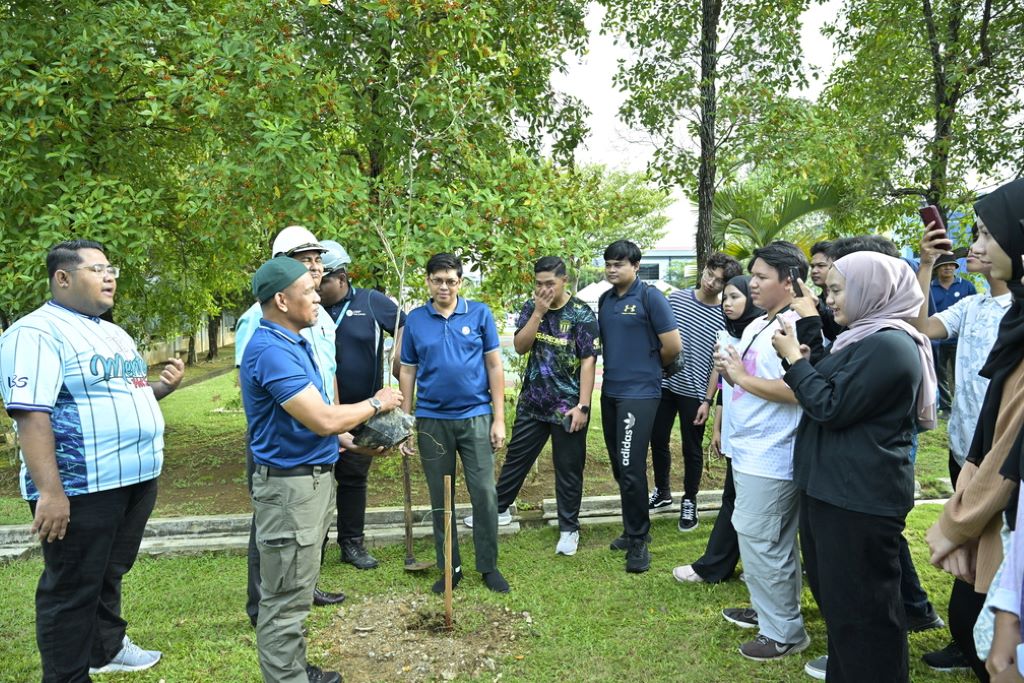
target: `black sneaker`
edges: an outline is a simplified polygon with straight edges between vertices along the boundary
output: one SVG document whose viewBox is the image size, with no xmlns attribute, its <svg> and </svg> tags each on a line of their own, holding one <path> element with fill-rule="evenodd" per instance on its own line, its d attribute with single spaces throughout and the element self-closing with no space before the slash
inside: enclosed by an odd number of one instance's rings
<svg viewBox="0 0 1024 683">
<path fill-rule="evenodd" d="M 629 547 L 629 538 L 624 533 L 612 541 L 609 546 L 612 551 L 627 551 Z M 645 534 L 645 540 L 648 544 L 652 541 L 650 534 Z"/>
<path fill-rule="evenodd" d="M 755 609 L 749 608 L 727 608 L 721 611 L 723 618 L 727 621 L 742 628 L 757 628 L 759 624 L 758 621 L 758 615 Z"/>
<path fill-rule="evenodd" d="M 434 594 L 443 594 L 445 590 L 445 582 L 443 574 L 433 585 L 431 589 Z M 452 572 L 452 591 L 458 586 L 462 579 L 463 575 L 461 569 L 459 569 Z"/>
<path fill-rule="evenodd" d="M 907 617 L 907 625 L 908 631 L 914 633 L 943 628 L 945 624 L 941 617 L 935 611 L 930 605 L 927 614 L 921 616 Z"/>
<path fill-rule="evenodd" d="M 630 539 L 626 557 L 626 571 L 630 573 L 642 573 L 648 571 L 650 567 L 650 557 L 646 541 L 640 538 Z"/>
<path fill-rule="evenodd" d="M 342 683 L 341 675 L 337 672 L 333 671 L 324 671 L 318 667 L 306 664 L 306 672 L 309 683 Z"/>
<path fill-rule="evenodd" d="M 670 490 L 663 490 L 655 486 L 649 498 L 649 510 L 654 510 L 672 505 L 673 499 Z"/>
<path fill-rule="evenodd" d="M 677 527 L 680 532 L 688 532 L 694 530 L 698 525 L 699 518 L 695 500 L 684 498 L 681 505 L 681 511 L 679 521 Z"/>
<path fill-rule="evenodd" d="M 923 662 L 934 670 L 942 672 L 951 672 L 966 671 L 970 669 L 970 663 L 959 647 L 954 642 L 950 642 L 946 647 L 941 650 L 924 654 L 922 657 Z"/>
<path fill-rule="evenodd" d="M 379 562 L 365 549 L 362 538 L 354 538 L 342 541 L 341 546 L 341 561 L 352 565 L 359 569 L 366 570 L 375 568 L 379 566 Z"/>
</svg>

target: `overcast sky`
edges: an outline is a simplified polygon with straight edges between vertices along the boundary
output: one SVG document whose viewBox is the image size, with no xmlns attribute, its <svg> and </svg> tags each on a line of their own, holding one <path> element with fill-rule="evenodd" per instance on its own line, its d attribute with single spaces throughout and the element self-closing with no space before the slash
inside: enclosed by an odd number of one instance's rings
<svg viewBox="0 0 1024 683">
<path fill-rule="evenodd" d="M 611 84 L 617 66 L 617 60 L 630 54 L 629 48 L 622 44 L 616 45 L 613 36 L 601 35 L 600 27 L 604 9 L 592 2 L 587 19 L 590 41 L 588 53 L 579 59 L 570 58 L 568 74 L 553 77 L 554 88 L 580 98 L 591 110 L 589 120 L 590 134 L 581 148 L 577 150 L 577 160 L 582 163 L 599 163 L 615 169 L 643 171 L 653 149 L 642 132 L 630 129 L 618 119 L 618 109 L 626 97 Z M 832 43 L 820 33 L 822 25 L 835 16 L 840 6 L 839 0 L 830 0 L 822 5 L 814 5 L 805 13 L 802 34 L 805 61 L 820 68 L 824 79 L 831 71 L 834 54 Z M 660 247 L 692 249 L 696 220 L 696 208 L 677 192 L 676 201 L 669 211 L 670 221 L 667 234 Z M 820 89 L 822 81 L 812 82 L 810 90 L 804 92 L 805 96 L 814 97 Z"/>
</svg>

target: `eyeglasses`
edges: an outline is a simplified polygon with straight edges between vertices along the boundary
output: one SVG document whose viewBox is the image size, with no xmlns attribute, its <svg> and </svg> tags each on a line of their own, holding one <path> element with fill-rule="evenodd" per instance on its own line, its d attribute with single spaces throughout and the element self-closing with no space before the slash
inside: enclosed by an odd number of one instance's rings
<svg viewBox="0 0 1024 683">
<path fill-rule="evenodd" d="M 105 273 L 110 275 L 115 279 L 119 277 L 120 271 L 119 267 L 107 264 L 95 264 L 88 266 L 82 266 L 75 268 L 65 269 L 69 271 L 80 270 L 88 270 L 96 274 L 101 274 Z"/>
<path fill-rule="evenodd" d="M 460 283 L 460 279 L 445 279 L 439 278 L 431 277 L 427 279 L 433 286 L 438 287 L 446 286 L 451 289 L 457 287 Z"/>
</svg>

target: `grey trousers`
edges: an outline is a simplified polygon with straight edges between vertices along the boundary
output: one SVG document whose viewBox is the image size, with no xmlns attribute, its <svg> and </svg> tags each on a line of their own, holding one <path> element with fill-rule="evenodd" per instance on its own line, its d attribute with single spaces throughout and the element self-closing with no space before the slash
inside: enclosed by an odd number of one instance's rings
<svg viewBox="0 0 1024 683">
<path fill-rule="evenodd" d="M 736 495 L 733 524 L 737 534 L 746 582 L 753 608 L 758 612 L 759 633 L 778 642 L 790 644 L 802 642 L 806 635 L 800 604 L 802 584 L 800 558 L 796 537 L 799 524 L 799 491 L 792 481 L 774 480 L 733 470 Z"/>
<path fill-rule="evenodd" d="M 444 420 L 429 418 L 417 418 L 418 449 L 428 488 L 431 502 L 436 559 L 439 569 L 444 567 L 444 475 L 452 475 L 452 500 L 455 501 L 454 481 L 457 451 L 460 457 L 473 511 L 473 537 L 476 569 L 482 573 L 494 571 L 497 567 L 497 498 L 494 474 L 494 456 L 490 441 L 490 429 L 493 417 L 489 414 L 475 417 L 455 420 Z M 453 571 L 462 568 L 457 533 L 452 529 L 452 561 Z"/>
<path fill-rule="evenodd" d="M 312 595 L 320 570 L 321 545 L 330 520 L 329 515 L 335 492 L 335 483 L 331 471 L 295 477 L 266 476 L 262 467 L 257 466 L 252 483 L 252 497 L 255 514 L 256 541 L 260 558 L 260 588 L 261 594 L 256 632 L 260 667 L 265 683 L 309 683 L 306 671 L 306 643 L 301 629 L 312 605 Z"/>
</svg>

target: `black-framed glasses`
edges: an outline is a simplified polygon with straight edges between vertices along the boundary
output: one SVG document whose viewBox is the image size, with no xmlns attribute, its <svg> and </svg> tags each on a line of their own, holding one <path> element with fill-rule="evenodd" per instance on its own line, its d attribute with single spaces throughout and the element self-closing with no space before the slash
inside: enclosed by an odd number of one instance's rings
<svg viewBox="0 0 1024 683">
<path fill-rule="evenodd" d="M 109 264 L 92 264 L 94 265 L 75 267 L 77 268 L 64 269 L 69 271 L 80 270 L 88 270 L 96 274 L 108 274 L 117 279 L 120 273 L 120 268 Z"/>
<path fill-rule="evenodd" d="M 446 279 L 434 277 L 429 277 L 429 281 L 433 286 L 437 287 L 446 286 L 449 288 L 455 288 L 460 284 L 461 280 L 459 279 Z"/>
</svg>

